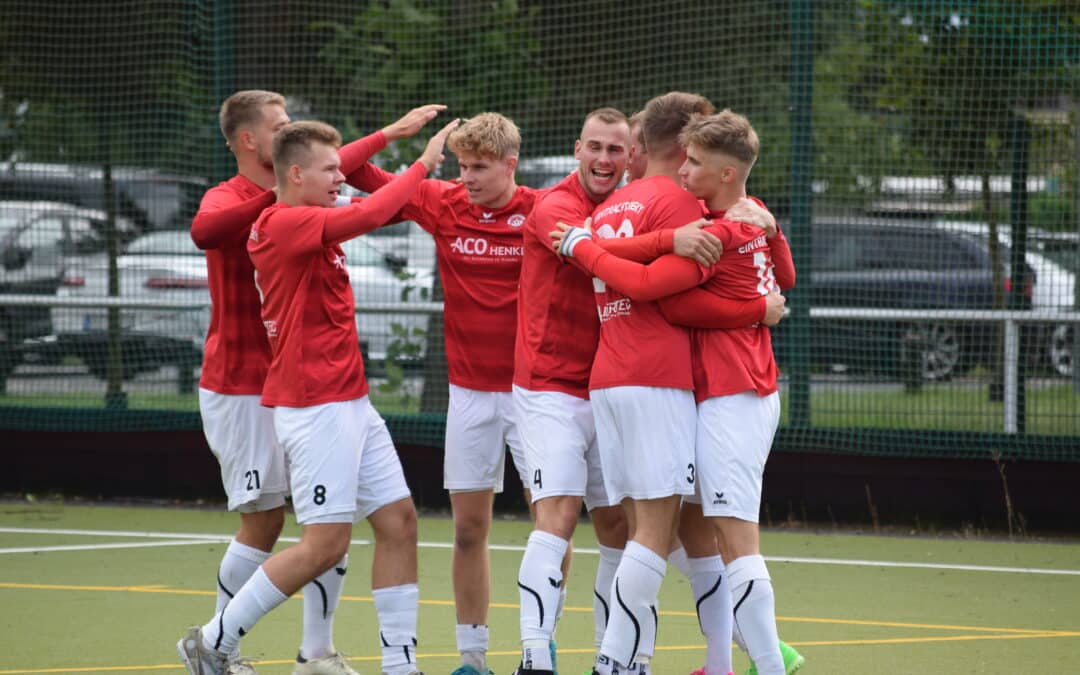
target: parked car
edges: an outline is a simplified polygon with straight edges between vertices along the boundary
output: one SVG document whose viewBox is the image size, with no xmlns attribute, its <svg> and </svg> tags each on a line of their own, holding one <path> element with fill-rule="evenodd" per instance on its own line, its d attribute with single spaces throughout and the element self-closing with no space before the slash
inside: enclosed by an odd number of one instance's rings
<svg viewBox="0 0 1080 675">
<path fill-rule="evenodd" d="M 204 254 L 194 246 L 186 229 L 148 233 L 132 241 L 117 261 L 121 297 L 197 305 L 197 309 L 128 309 L 121 312 L 125 377 L 171 364 L 192 368 L 199 363 L 209 323 L 209 289 Z M 421 301 L 431 291 L 432 273 L 395 271 L 384 254 L 360 237 L 344 244 L 350 280 L 357 300 L 365 302 Z M 107 311 L 103 308 L 57 308 L 53 309 L 52 318 L 60 351 L 80 356 L 94 375 L 105 376 L 105 346 L 107 342 Z M 402 340 L 401 329 L 409 333 L 426 329 L 427 315 L 397 315 L 360 312 L 356 318 L 364 352 L 372 359 L 385 359 L 392 342 Z M 107 258 L 100 256 L 87 262 L 84 285 L 59 292 L 64 297 L 108 295 Z"/>
<path fill-rule="evenodd" d="M 519 183 L 539 189 L 552 187 L 578 168 L 578 162 L 573 155 L 553 155 L 551 156 L 529 157 L 521 159 L 517 165 L 516 176 Z"/>
<path fill-rule="evenodd" d="M 209 182 L 204 178 L 167 172 L 155 169 L 134 167 L 114 167 L 111 172 L 115 191 L 115 212 L 135 225 L 130 235 L 149 230 L 187 227 Z M 105 210 L 104 172 L 102 166 L 56 163 L 24 162 L 0 162 L 0 199 L 63 201 L 101 211 Z"/>
<path fill-rule="evenodd" d="M 1058 233 L 1030 227 L 1027 234 L 1026 264 L 1034 270 L 1036 280 L 1031 297 L 1032 309 L 1055 311 L 1071 311 L 1075 306 L 1075 272 L 1080 261 L 1077 236 L 1073 233 Z M 1072 372 L 1073 332 L 1070 324 L 1027 324 L 1031 339 L 1037 347 L 1037 355 L 1050 371 L 1061 376 L 1070 376 Z M 986 223 L 942 221 L 937 224 L 941 229 L 969 234 L 984 242 L 988 240 L 989 229 Z M 1007 223 L 998 228 L 999 241 L 1005 251 L 1011 246 L 1011 228 Z"/>
<path fill-rule="evenodd" d="M 100 210 L 83 208 L 60 202 L 28 201 L 0 201 L 0 293 L 54 295 L 65 285 L 75 286 L 85 282 L 80 272 L 83 257 L 105 250 L 104 225 L 107 215 Z M 16 306 L 0 307 L 0 381 L 25 358 L 32 357 L 42 360 L 49 358 L 52 352 L 41 352 L 28 348 L 27 341 L 53 333 L 49 306 L 44 304 L 37 306 Z M 115 221 L 118 231 L 133 229 L 131 221 L 118 217 Z"/>
<path fill-rule="evenodd" d="M 991 309 L 993 305 L 993 279 L 987 245 L 971 235 L 936 228 L 932 221 L 897 219 L 820 219 L 814 219 L 811 230 L 810 273 L 800 277 L 800 283 L 809 285 L 811 306 L 904 309 Z M 898 374 L 909 353 L 922 378 L 928 381 L 946 380 L 974 364 L 988 361 L 992 349 L 991 324 L 936 321 L 848 320 L 824 319 L 813 321 L 809 356 L 814 363 L 835 368 Z M 782 362 L 790 356 L 783 322 L 775 331 L 778 357 Z M 1030 306 L 1035 275 L 1029 268 L 1022 282 L 1026 306 Z M 1004 285 L 1011 286 L 1007 270 L 1003 270 Z M 798 264 L 800 251 L 793 251 Z"/>
</svg>

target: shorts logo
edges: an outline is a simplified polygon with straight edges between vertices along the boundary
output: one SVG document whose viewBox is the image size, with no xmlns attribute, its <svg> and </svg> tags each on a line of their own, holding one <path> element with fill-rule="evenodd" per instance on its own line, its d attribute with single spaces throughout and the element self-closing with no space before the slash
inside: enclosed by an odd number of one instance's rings
<svg viewBox="0 0 1080 675">
<path fill-rule="evenodd" d="M 514 214 L 509 216 L 507 220 L 508 226 L 516 228 L 521 227 L 524 223 L 526 218 L 524 214 Z"/>
<path fill-rule="evenodd" d="M 724 492 L 714 492 L 715 497 L 712 502 L 713 505 L 728 505 L 728 500 L 724 498 Z"/>
</svg>

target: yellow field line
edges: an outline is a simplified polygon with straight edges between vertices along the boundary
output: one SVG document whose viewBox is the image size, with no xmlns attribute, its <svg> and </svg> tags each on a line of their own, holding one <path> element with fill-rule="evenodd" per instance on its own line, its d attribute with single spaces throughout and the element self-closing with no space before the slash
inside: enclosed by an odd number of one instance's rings
<svg viewBox="0 0 1080 675">
<path fill-rule="evenodd" d="M 939 630 L 970 631 L 990 633 L 1013 633 L 1038 637 L 1053 636 L 1072 637 L 1080 634 L 1072 631 L 956 625 L 825 618 L 777 616 L 777 621 L 893 628 L 908 628 L 924 630 Z M 216 596 L 216 592 L 207 590 L 174 589 L 159 585 L 125 586 L 106 586 L 59 584 L 39 584 L 0 582 L 0 589 L 43 590 L 62 590 L 192 595 L 197 596 Z M 666 616 L 697 617 L 695 612 L 677 610 L 660 610 L 659 615 Z M 450 607 L 454 605 L 454 601 L 423 599 L 418 602 L 422 605 Z M 373 597 L 343 595 L 340 600 L 347 601 L 372 603 Z M 520 605 L 511 603 L 490 603 L 492 609 L 518 609 Z M 593 612 L 591 607 L 568 607 L 563 610 L 573 612 Z"/>
<path fill-rule="evenodd" d="M 983 635 L 911 638 L 890 638 L 861 640 L 805 641 L 791 642 L 791 646 L 802 647 L 827 646 L 860 646 L 952 641 L 1049 638 L 1058 637 L 1080 637 L 1080 632 L 1049 632 L 1034 634 Z M 0 670 L 0 675 L 40 675 L 54 673 L 93 673 L 127 671 L 182 670 L 184 666 L 167 664 L 155 665 L 76 667 L 34 669 Z M 706 649 L 704 645 L 674 645 L 662 646 L 658 645 L 655 650 L 670 652 L 700 650 Z M 456 659 L 461 655 L 457 652 L 445 653 L 418 654 L 419 658 L 429 659 L 452 658 Z M 288 665 L 294 662 L 289 659 L 278 659 L 274 660 L 252 660 L 253 665 Z M 592 654 L 595 648 L 588 648 L 561 648 L 557 651 L 561 654 Z M 377 661 L 381 659 L 381 654 L 376 656 L 350 656 L 349 661 Z M 520 654 L 518 650 L 510 651 L 489 651 L 488 656 L 514 656 Z"/>
</svg>

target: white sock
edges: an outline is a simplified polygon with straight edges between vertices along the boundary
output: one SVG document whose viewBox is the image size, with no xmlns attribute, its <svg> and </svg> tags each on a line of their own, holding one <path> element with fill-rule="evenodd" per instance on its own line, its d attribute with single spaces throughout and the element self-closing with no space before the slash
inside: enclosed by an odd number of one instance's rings
<svg viewBox="0 0 1080 675">
<path fill-rule="evenodd" d="M 222 612 L 215 615 L 211 621 L 202 627 L 204 647 L 229 655 L 235 651 L 241 638 L 248 633 L 263 616 L 289 598 L 273 584 L 260 566 L 237 592 Z"/>
<path fill-rule="evenodd" d="M 302 657 L 309 660 L 327 657 L 334 653 L 333 640 L 333 627 L 334 615 L 341 596 L 347 567 L 348 555 L 346 554 L 336 565 L 303 587 L 303 634 L 300 652 Z"/>
<path fill-rule="evenodd" d="M 782 657 L 778 644 L 778 635 L 775 622 L 774 595 L 769 574 L 764 559 L 761 555 L 741 556 L 726 566 L 728 580 L 731 585 L 732 593 L 734 623 L 738 627 L 746 646 L 747 653 L 761 675 L 784 675 L 785 671 Z"/>
<path fill-rule="evenodd" d="M 224 607 L 251 576 L 258 567 L 270 557 L 271 553 L 248 546 L 233 539 L 229 544 L 220 564 L 217 579 L 217 598 L 215 613 L 221 612 Z"/>
<path fill-rule="evenodd" d="M 692 573 L 689 562 L 688 556 L 684 548 L 681 545 L 669 553 L 668 559 L 668 563 L 677 569 L 686 577 L 690 579 Z"/>
<path fill-rule="evenodd" d="M 561 570 L 561 564 L 569 544 L 567 540 L 546 532 L 535 530 L 530 534 L 519 570 L 518 582 L 520 601 L 520 626 L 522 646 L 522 662 L 525 668 L 539 670 L 553 670 L 548 643 L 552 637 L 557 619 L 557 611 L 564 582 Z"/>
<path fill-rule="evenodd" d="M 397 586 L 372 590 L 380 628 L 380 640 L 382 647 L 382 670 L 385 675 L 407 675 L 416 671 L 417 624 L 418 602 L 419 594 L 416 582 Z"/>
<path fill-rule="evenodd" d="M 486 654 L 489 643 L 489 629 L 487 625 L 479 624 L 457 624 L 456 629 L 456 635 L 457 647 L 464 665 L 470 665 L 481 673 L 487 673 Z"/>
<path fill-rule="evenodd" d="M 689 558 L 691 581 L 699 624 L 706 641 L 705 675 L 726 675 L 733 670 L 731 649 L 733 616 L 731 594 L 722 558 L 718 555 L 701 558 Z"/>
<path fill-rule="evenodd" d="M 595 646 L 599 650 L 610 615 L 610 604 L 611 591 L 615 574 L 622 556 L 623 550 L 615 548 L 599 545 L 599 560 L 595 579 L 593 603 L 595 632 L 594 633 Z"/>
<path fill-rule="evenodd" d="M 613 582 L 611 615 L 600 649 L 601 654 L 624 666 L 632 666 L 640 655 L 651 658 L 655 646 L 657 623 L 657 597 L 666 569 L 666 560 L 635 541 L 630 541 L 625 548 Z"/>
</svg>

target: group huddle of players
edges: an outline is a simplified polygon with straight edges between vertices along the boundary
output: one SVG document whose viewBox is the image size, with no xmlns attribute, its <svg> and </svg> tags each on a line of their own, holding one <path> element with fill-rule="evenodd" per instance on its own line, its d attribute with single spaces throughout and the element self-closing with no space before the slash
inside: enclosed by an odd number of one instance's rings
<svg viewBox="0 0 1080 675">
<path fill-rule="evenodd" d="M 768 327 L 780 321 L 795 272 L 786 239 L 763 204 L 746 196 L 746 181 L 760 148 L 750 121 L 695 94 L 672 92 L 655 97 L 631 118 L 610 107 L 588 113 L 573 149 L 579 168 L 548 190 L 518 186 L 513 179 L 522 141 L 515 123 L 497 112 L 449 122 L 431 137 L 419 159 L 399 175 L 387 173 L 367 161 L 390 142 L 417 133 L 446 107 L 422 105 L 380 131 L 343 146 L 338 131 L 318 121 L 290 122 L 281 95 L 252 89 L 234 94 L 220 108 L 220 128 L 237 161 L 237 175 L 207 192 L 191 226 L 192 240 L 206 252 L 212 308 L 200 384 L 200 408 L 208 444 L 219 460 L 229 508 L 240 513 L 240 528 L 220 561 L 216 614 L 181 637 L 176 649 L 191 675 L 257 672 L 239 653 L 240 640 L 261 617 L 302 589 L 304 601 L 303 635 L 293 675 L 356 674 L 332 643 L 332 626 L 347 567 L 352 524 L 367 517 L 374 532 L 373 592 L 385 675 L 416 675 L 417 573 L 416 511 L 387 426 L 370 402 L 354 317 L 355 303 L 341 243 L 389 223 L 412 219 L 434 237 L 444 297 L 449 388 L 444 468 L 454 518 L 453 580 L 460 665 L 452 675 L 487 675 L 489 580 L 488 541 L 494 493 L 501 491 L 507 446 L 526 491 L 534 524 L 519 569 L 521 660 L 517 675 L 556 674 L 555 630 L 565 600 L 571 538 L 584 503 L 595 529 L 600 551 L 594 590 L 596 656 L 592 674 L 650 673 L 657 635 L 657 597 L 669 561 L 691 580 L 700 626 L 708 644 L 703 675 L 731 673 L 733 638 L 752 660 L 751 672 L 781 675 L 801 668 L 804 658 L 777 638 L 772 584 L 759 548 L 757 523 L 763 470 L 779 420 L 778 376 Z M 289 496 L 303 535 L 298 543 L 273 554 Z M 461 175 L 454 182 L 427 178 L 443 159 L 444 146 L 455 154 Z M 341 198 L 343 182 L 369 193 L 365 198 Z"/>
</svg>

